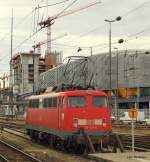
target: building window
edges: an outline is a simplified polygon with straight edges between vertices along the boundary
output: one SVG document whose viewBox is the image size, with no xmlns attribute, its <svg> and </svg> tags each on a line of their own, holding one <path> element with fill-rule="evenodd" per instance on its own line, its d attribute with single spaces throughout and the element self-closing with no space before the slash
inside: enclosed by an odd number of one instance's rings
<svg viewBox="0 0 150 162">
<path fill-rule="evenodd" d="M 33 83 L 34 81 L 34 69 L 33 64 L 28 64 L 28 79 L 29 83 Z"/>
<path fill-rule="evenodd" d="M 119 107 L 118 105 L 119 109 L 128 109 L 128 103 L 119 103 Z"/>
<path fill-rule="evenodd" d="M 140 88 L 140 96 L 145 97 L 150 96 L 150 87 L 142 87 L 144 88 Z"/>
</svg>

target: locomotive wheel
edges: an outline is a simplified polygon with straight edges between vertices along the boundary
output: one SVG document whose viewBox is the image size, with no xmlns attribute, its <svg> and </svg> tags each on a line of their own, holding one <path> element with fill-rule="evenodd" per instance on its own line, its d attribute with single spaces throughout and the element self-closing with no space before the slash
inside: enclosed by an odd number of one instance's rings
<svg viewBox="0 0 150 162">
<path fill-rule="evenodd" d="M 85 144 L 78 144 L 76 148 L 75 153 L 80 154 L 87 154 L 87 148 Z"/>
<path fill-rule="evenodd" d="M 52 135 L 51 134 L 48 138 L 48 143 L 51 148 L 54 148 L 54 139 Z"/>
<path fill-rule="evenodd" d="M 34 139 L 33 130 L 29 130 L 29 135 L 32 141 Z"/>
<path fill-rule="evenodd" d="M 63 147 L 66 152 L 69 152 L 70 151 L 69 147 L 69 143 L 68 140 L 65 140 L 63 144 Z"/>
<path fill-rule="evenodd" d="M 83 154 L 85 152 L 86 148 L 86 146 L 82 144 L 78 144 L 74 141 L 71 141 L 67 140 L 66 142 L 65 140 L 63 146 L 65 151 L 70 153 Z"/>
<path fill-rule="evenodd" d="M 33 142 L 38 140 L 38 132 L 33 130 L 29 130 L 29 135 L 31 139 Z"/>
</svg>

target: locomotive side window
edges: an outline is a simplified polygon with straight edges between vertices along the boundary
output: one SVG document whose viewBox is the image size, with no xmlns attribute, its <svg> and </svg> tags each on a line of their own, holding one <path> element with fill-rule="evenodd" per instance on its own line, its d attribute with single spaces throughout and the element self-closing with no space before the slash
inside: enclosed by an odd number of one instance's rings
<svg viewBox="0 0 150 162">
<path fill-rule="evenodd" d="M 94 107 L 107 107 L 107 101 L 106 97 L 96 96 L 94 96 L 93 99 L 93 103 Z"/>
<path fill-rule="evenodd" d="M 57 108 L 57 97 L 53 97 L 52 100 L 53 98 L 52 107 L 53 108 Z"/>
<path fill-rule="evenodd" d="M 47 98 L 44 98 L 43 101 L 43 107 L 46 108 L 47 108 Z"/>
<path fill-rule="evenodd" d="M 85 107 L 86 105 L 86 101 L 85 97 L 81 96 L 69 96 L 67 101 L 68 105 L 68 107 L 74 108 L 79 107 Z"/>
<path fill-rule="evenodd" d="M 30 107 L 32 107 L 32 103 L 30 102 L 33 100 L 29 100 L 28 105 Z"/>
<path fill-rule="evenodd" d="M 47 98 L 47 106 L 48 108 L 52 107 L 52 98 Z"/>
<path fill-rule="evenodd" d="M 53 97 L 51 98 L 44 98 L 43 103 L 43 107 L 46 108 L 57 108 L 57 97 Z"/>
<path fill-rule="evenodd" d="M 39 99 L 35 99 L 34 102 L 34 108 L 39 108 Z"/>
<path fill-rule="evenodd" d="M 44 98 L 43 102 L 43 106 L 44 108 L 48 108 L 52 107 L 52 98 Z"/>
<path fill-rule="evenodd" d="M 34 100 L 30 100 L 29 104 L 31 108 L 39 108 L 39 99 L 32 99 Z"/>
</svg>

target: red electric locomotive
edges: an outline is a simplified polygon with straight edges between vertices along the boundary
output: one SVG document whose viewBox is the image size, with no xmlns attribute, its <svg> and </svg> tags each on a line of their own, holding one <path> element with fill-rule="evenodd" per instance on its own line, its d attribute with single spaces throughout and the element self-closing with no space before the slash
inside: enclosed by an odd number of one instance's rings
<svg viewBox="0 0 150 162">
<path fill-rule="evenodd" d="M 108 100 L 107 96 L 104 92 L 100 91 L 92 90 L 75 90 L 71 91 L 57 92 L 46 93 L 39 95 L 28 97 L 28 104 L 26 118 L 26 127 L 28 135 L 33 139 L 38 139 L 44 140 L 48 142 L 53 146 L 57 147 L 60 146 L 66 149 L 69 148 L 69 149 L 74 148 L 78 149 L 85 145 L 85 134 L 90 138 L 91 142 L 95 145 L 99 145 L 102 137 L 111 133 L 110 109 L 108 105 Z"/>
</svg>

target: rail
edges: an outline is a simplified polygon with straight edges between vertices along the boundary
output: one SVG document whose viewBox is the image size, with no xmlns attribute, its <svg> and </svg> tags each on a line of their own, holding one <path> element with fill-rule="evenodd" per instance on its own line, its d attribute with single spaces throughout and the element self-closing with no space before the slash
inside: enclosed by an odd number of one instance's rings
<svg viewBox="0 0 150 162">
<path fill-rule="evenodd" d="M 4 128 L 3 131 L 16 136 L 19 137 L 23 138 L 24 139 L 29 140 L 30 138 L 24 133 L 26 132 L 22 132 L 9 128 Z"/>
<path fill-rule="evenodd" d="M 0 154 L 0 162 L 9 162 L 9 160 L 4 157 L 4 156 Z"/>
<path fill-rule="evenodd" d="M 135 149 L 141 151 L 150 151 L 150 135 L 135 135 Z M 127 134 L 119 134 L 120 137 L 124 146 L 124 147 L 131 148 L 132 146 L 132 139 L 131 135 Z"/>
<path fill-rule="evenodd" d="M 12 161 L 16 161 L 18 160 L 24 162 L 42 162 L 42 161 L 34 157 L 29 154 L 28 154 L 13 146 L 9 144 L 4 141 L 0 140 L 0 154 L 2 155 L 1 158 L 3 158 L 3 162 L 5 159 L 5 162 L 6 162 L 7 159 L 7 162 Z"/>
<path fill-rule="evenodd" d="M 24 128 L 25 125 L 23 124 L 14 123 L 8 122 L 4 122 L 0 121 L 0 126 L 10 128 L 14 127 L 12 128 L 20 129 Z"/>
<path fill-rule="evenodd" d="M 112 123 L 112 127 L 115 128 L 130 128 L 131 126 L 129 124 L 119 123 Z M 135 127 L 135 129 L 145 130 L 149 130 L 150 126 L 150 125 L 148 125 L 136 124 Z"/>
</svg>

